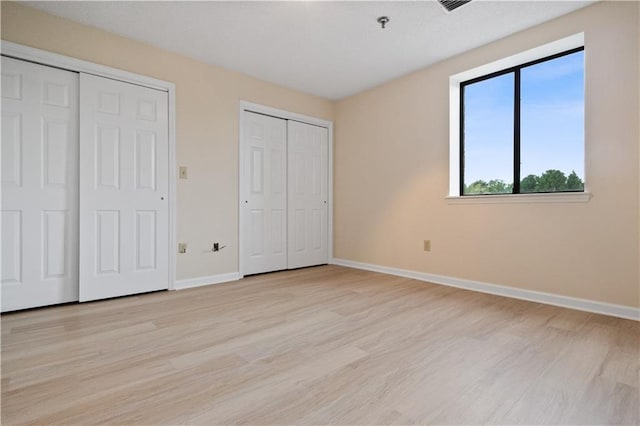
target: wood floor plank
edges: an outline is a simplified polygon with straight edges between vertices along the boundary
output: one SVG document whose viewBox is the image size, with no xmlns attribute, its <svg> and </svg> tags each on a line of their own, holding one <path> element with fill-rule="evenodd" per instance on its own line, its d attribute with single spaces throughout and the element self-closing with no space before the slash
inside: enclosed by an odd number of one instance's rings
<svg viewBox="0 0 640 426">
<path fill-rule="evenodd" d="M 37 424 L 364 424 L 639 424 L 640 326 L 637 322 L 429 284 L 405 278 L 335 266 L 324 266 L 248 277 L 240 281 L 174 292 L 161 292 L 90 303 L 66 305 L 1 315 L 2 390 L 2 425 Z"/>
</svg>

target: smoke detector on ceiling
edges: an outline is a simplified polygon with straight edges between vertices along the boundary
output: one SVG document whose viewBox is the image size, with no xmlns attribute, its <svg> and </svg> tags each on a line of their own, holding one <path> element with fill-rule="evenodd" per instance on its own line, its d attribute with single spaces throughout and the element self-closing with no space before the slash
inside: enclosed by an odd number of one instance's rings
<svg viewBox="0 0 640 426">
<path fill-rule="evenodd" d="M 441 5 L 449 12 L 450 12 L 470 2 L 472 0 L 438 0 Z"/>
</svg>

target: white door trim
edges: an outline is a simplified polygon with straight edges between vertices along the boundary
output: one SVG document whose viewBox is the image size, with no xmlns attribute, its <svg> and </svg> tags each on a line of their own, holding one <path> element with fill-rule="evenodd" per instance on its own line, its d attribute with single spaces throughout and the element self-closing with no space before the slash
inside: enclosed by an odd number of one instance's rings
<svg viewBox="0 0 640 426">
<path fill-rule="evenodd" d="M 169 290 L 174 290 L 176 277 L 176 259 L 175 254 L 176 241 L 175 237 L 176 223 L 176 167 L 175 154 L 176 138 L 175 83 L 161 80 L 98 64 L 46 51 L 2 40 L 1 45 L 1 54 L 6 56 L 76 72 L 82 72 L 164 91 L 168 93 L 169 133 L 169 263 Z"/>
<path fill-rule="evenodd" d="M 240 279 L 244 276 L 244 271 L 241 253 L 242 253 L 242 244 L 243 232 L 240 219 L 242 206 L 241 191 L 243 187 L 243 180 L 241 166 L 240 149 L 243 138 L 243 130 L 244 124 L 243 115 L 243 111 L 248 111 L 272 116 L 278 118 L 297 121 L 326 128 L 328 129 L 328 182 L 327 237 L 328 259 L 333 259 L 333 122 L 313 117 L 241 100 L 239 104 L 238 116 L 239 120 L 238 159 L 238 214 L 237 218 L 238 222 L 238 266 Z"/>
</svg>

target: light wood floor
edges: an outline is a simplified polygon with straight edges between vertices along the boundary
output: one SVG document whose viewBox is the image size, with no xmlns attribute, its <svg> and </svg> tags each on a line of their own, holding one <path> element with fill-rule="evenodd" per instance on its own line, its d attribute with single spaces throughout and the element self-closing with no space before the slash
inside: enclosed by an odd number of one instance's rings
<svg viewBox="0 0 640 426">
<path fill-rule="evenodd" d="M 2 315 L 2 424 L 198 424 L 409 424 L 413 423 L 466 424 L 639 424 L 639 366 L 640 326 L 636 322 L 422 283 L 412 280 L 334 266 L 325 266 L 251 277 L 238 282 L 175 292 L 165 292 L 78 305 L 69 305 Z"/>
</svg>

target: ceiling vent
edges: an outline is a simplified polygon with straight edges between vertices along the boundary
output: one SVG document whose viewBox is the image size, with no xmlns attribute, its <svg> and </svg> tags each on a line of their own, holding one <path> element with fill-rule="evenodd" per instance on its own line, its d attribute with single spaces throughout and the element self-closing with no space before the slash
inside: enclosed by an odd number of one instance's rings
<svg viewBox="0 0 640 426">
<path fill-rule="evenodd" d="M 472 0 L 438 0 L 441 5 L 449 12 L 450 12 L 470 2 Z"/>
</svg>

